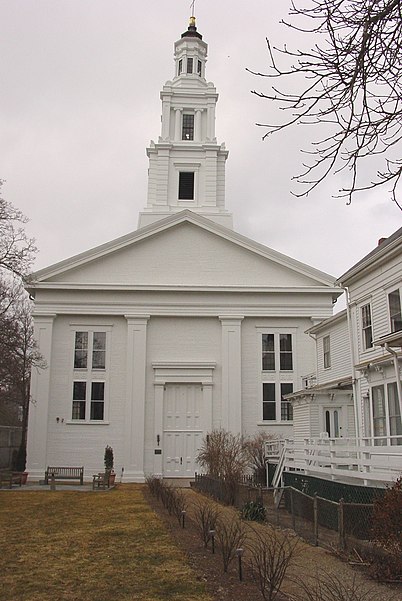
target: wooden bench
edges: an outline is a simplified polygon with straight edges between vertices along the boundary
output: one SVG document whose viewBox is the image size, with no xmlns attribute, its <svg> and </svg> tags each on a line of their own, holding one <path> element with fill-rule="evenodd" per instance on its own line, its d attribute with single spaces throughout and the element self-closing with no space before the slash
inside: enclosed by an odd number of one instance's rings
<svg viewBox="0 0 402 601">
<path fill-rule="evenodd" d="M 96 488 L 100 488 L 105 489 L 106 487 L 110 488 L 110 472 L 101 472 L 93 475 L 93 479 L 92 488 L 94 491 Z"/>
<path fill-rule="evenodd" d="M 84 467 L 68 467 L 52 466 L 48 466 L 45 472 L 45 484 L 49 484 L 53 476 L 55 480 L 78 480 L 82 486 L 84 482 Z"/>
<path fill-rule="evenodd" d="M 3 486 L 3 483 L 7 485 L 10 489 L 12 488 L 13 484 L 18 484 L 16 485 L 22 486 L 22 474 L 17 472 L 13 472 L 8 470 L 0 470 L 0 488 L 4 487 Z"/>
</svg>

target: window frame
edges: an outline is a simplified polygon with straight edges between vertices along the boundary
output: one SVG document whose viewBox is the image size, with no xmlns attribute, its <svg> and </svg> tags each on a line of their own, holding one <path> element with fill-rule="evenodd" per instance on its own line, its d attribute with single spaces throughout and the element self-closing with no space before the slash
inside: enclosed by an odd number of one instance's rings
<svg viewBox="0 0 402 601">
<path fill-rule="evenodd" d="M 328 369 L 331 368 L 331 345 L 330 334 L 327 335 L 322 338 L 323 350 L 323 365 L 324 369 Z"/>
<path fill-rule="evenodd" d="M 181 141 L 193 141 L 195 133 L 195 117 L 194 113 L 182 113 L 182 124 Z M 188 120 L 191 123 L 187 123 Z"/>
<path fill-rule="evenodd" d="M 373 348 L 373 324 L 371 307 L 371 303 L 366 303 L 360 307 L 361 328 L 363 351 L 370 350 Z"/>
<path fill-rule="evenodd" d="M 374 440 L 374 446 L 402 445 L 402 422 L 400 413 L 396 381 L 389 381 L 382 384 L 376 384 L 370 387 L 370 418 L 373 437 L 382 437 L 378 440 Z M 398 438 L 390 440 L 389 436 L 398 436 Z M 381 394 L 375 399 L 378 390 L 381 390 Z M 391 400 L 394 405 L 394 411 L 391 411 Z"/>
<path fill-rule="evenodd" d="M 402 295 L 401 293 L 402 289 L 398 287 L 392 290 L 387 293 L 388 309 L 389 317 L 390 331 L 391 333 L 399 331 L 402 329 Z M 398 300 L 399 310 L 397 313 L 393 313 L 391 307 L 391 296 L 398 294 Z M 396 328 L 396 325 L 393 324 L 399 322 L 401 327 Z"/>
<path fill-rule="evenodd" d="M 270 380 L 262 382 L 262 422 L 267 423 L 273 423 L 288 424 L 293 423 L 293 407 L 290 401 L 284 399 L 283 397 L 294 392 L 294 385 L 293 381 L 288 381 Z M 273 417 L 265 417 L 265 415 L 269 413 L 268 409 L 272 409 L 272 405 L 274 408 Z M 291 387 L 291 390 L 284 392 L 284 387 Z M 285 413 L 288 417 L 284 418 Z M 274 393 L 272 398 L 272 392 Z"/>
<path fill-rule="evenodd" d="M 294 332 L 285 332 L 286 328 L 285 328 L 274 331 L 261 332 L 261 366 L 263 372 L 274 372 L 293 373 L 295 370 L 294 361 L 295 357 L 294 346 Z M 273 336 L 274 347 L 273 351 L 263 350 L 263 336 Z M 273 369 L 264 369 L 264 356 L 267 356 L 268 354 L 273 356 L 274 361 L 274 365 Z M 291 346 L 290 350 L 282 348 L 282 344 L 283 336 L 290 336 Z M 284 368 L 283 366 L 285 359 L 290 353 L 291 357 L 291 368 Z"/>
<path fill-rule="evenodd" d="M 179 171 L 178 190 L 178 201 L 195 201 L 195 171 Z M 188 197 L 182 196 L 182 195 L 186 189 L 186 185 L 183 181 L 187 175 L 187 177 L 192 174 L 192 185 L 191 183 L 192 191 L 192 196 Z"/>
<path fill-rule="evenodd" d="M 69 398 L 70 407 L 69 416 L 66 421 L 69 424 L 99 424 L 108 424 L 109 396 L 110 361 L 111 337 L 112 325 L 95 324 L 70 324 L 73 351 L 72 355 L 71 384 Z M 88 343 L 86 348 L 87 356 L 86 367 L 77 366 L 76 360 L 77 342 L 78 333 L 85 333 Z M 95 390 L 98 397 L 100 389 L 103 393 L 98 398 L 94 398 Z M 82 386 L 79 394 L 77 385 Z M 97 334 L 101 334 L 97 340 Z"/>
</svg>

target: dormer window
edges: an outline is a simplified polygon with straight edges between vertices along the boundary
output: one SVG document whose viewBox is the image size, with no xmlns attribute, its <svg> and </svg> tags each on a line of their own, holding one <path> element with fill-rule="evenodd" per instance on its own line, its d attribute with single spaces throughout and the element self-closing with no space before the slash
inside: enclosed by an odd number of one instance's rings
<svg viewBox="0 0 402 601">
<path fill-rule="evenodd" d="M 181 58 L 178 62 L 178 75 L 180 75 L 182 73 L 183 69 L 183 61 Z"/>
<path fill-rule="evenodd" d="M 186 70 L 187 74 L 192 74 L 193 72 L 193 58 L 187 58 L 187 68 Z"/>
<path fill-rule="evenodd" d="M 194 115 L 192 114 L 183 114 L 182 127 L 182 140 L 193 140 L 194 138 Z"/>
<path fill-rule="evenodd" d="M 197 73 L 201 78 L 202 74 L 202 64 L 200 60 L 198 60 L 197 63 Z"/>
</svg>

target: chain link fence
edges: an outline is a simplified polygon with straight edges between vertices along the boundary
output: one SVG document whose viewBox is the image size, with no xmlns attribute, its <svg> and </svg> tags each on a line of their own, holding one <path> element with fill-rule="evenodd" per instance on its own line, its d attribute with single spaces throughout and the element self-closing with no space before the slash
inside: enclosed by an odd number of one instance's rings
<svg viewBox="0 0 402 601">
<path fill-rule="evenodd" d="M 319 496 L 317 493 L 310 495 L 289 485 L 279 489 L 269 489 L 247 483 L 237 485 L 235 491 L 223 481 L 209 476 L 196 474 L 194 486 L 199 491 L 210 495 L 222 502 L 231 504 L 240 509 L 247 503 L 252 501 L 263 504 L 265 508 L 267 521 L 283 528 L 291 528 L 303 538 L 312 544 L 331 548 L 335 546 L 341 549 L 353 549 L 355 544 L 356 540 L 370 540 L 372 523 L 373 503 L 346 502 L 341 498 L 337 501 Z"/>
</svg>

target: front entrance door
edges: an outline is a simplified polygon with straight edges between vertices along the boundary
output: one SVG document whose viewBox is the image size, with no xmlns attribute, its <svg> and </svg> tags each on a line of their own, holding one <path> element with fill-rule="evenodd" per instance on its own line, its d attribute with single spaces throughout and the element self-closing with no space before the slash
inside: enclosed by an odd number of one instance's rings
<svg viewBox="0 0 402 601">
<path fill-rule="evenodd" d="M 164 466 L 163 473 L 165 477 L 193 477 L 196 470 L 196 455 L 202 443 L 204 433 L 203 429 L 202 400 L 202 387 L 198 384 L 166 384 L 164 392 L 164 435 L 163 446 Z"/>
<path fill-rule="evenodd" d="M 343 437 L 342 418 L 342 407 L 332 407 L 330 408 L 324 408 L 324 416 L 325 430 L 328 434 L 329 438 L 339 438 Z"/>
</svg>

